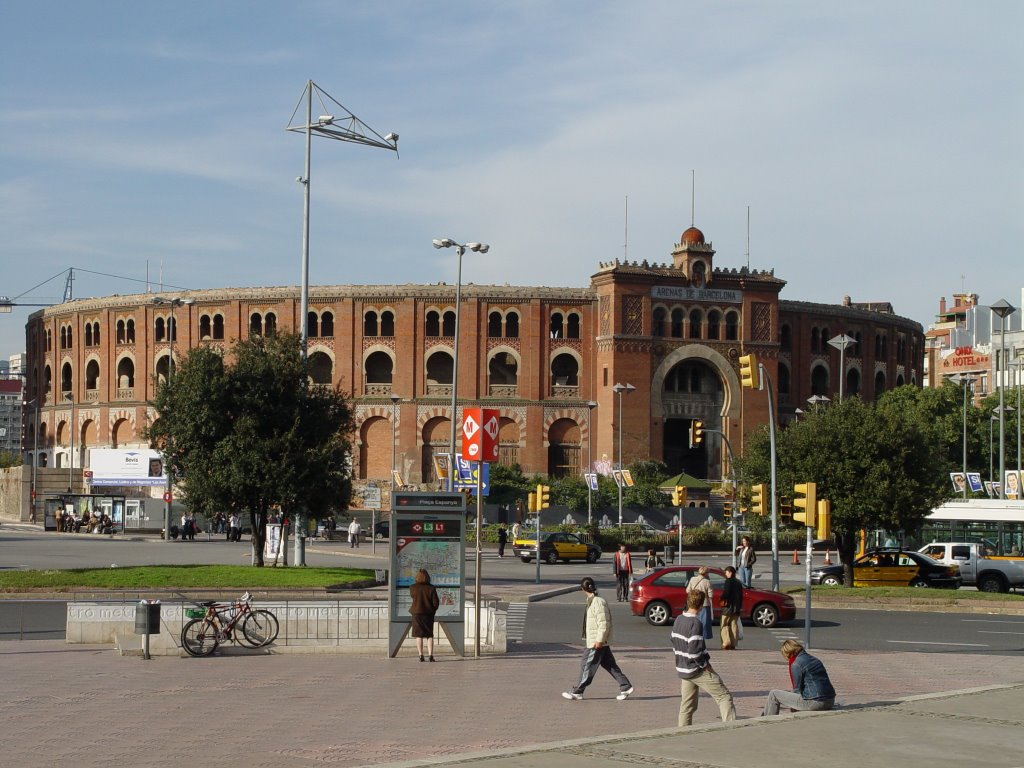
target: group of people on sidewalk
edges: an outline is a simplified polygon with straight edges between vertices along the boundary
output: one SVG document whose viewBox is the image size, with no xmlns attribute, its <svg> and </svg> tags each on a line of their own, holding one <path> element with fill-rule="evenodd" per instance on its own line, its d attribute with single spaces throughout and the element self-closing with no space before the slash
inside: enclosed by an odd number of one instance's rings
<svg viewBox="0 0 1024 768">
<path fill-rule="evenodd" d="M 730 721 L 736 718 L 732 694 L 712 665 L 706 642 L 712 637 L 713 593 L 706 567 L 701 567 L 687 586 L 686 610 L 675 619 L 670 636 L 675 662 L 675 669 L 681 683 L 681 698 L 678 719 L 679 727 L 690 726 L 697 707 L 700 689 L 706 691 L 718 704 L 722 721 Z M 599 596 L 594 578 L 585 577 L 580 585 L 587 599 L 582 636 L 585 643 L 577 681 L 561 695 L 567 700 L 581 700 L 600 667 L 606 669 L 620 689 L 615 699 L 625 701 L 634 691 L 634 687 L 617 663 L 611 648 L 612 618 L 608 602 Z M 764 716 L 775 715 L 785 708 L 792 710 L 828 710 L 833 708 L 836 694 L 823 663 L 809 654 L 796 640 L 785 640 L 780 652 L 788 660 L 791 690 L 770 690 L 763 712 Z M 734 650 L 742 633 L 741 617 L 743 585 L 732 565 L 725 569 L 726 579 L 720 596 L 722 650 Z M 632 573 L 629 555 L 624 545 L 614 558 L 618 600 L 628 599 L 619 573 Z"/>
</svg>

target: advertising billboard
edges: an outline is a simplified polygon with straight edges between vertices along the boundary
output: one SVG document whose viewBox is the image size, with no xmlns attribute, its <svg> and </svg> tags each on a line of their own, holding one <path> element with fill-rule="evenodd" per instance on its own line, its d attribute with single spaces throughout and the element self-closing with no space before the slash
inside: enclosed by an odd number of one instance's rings
<svg viewBox="0 0 1024 768">
<path fill-rule="evenodd" d="M 166 486 L 167 479 L 164 469 L 164 459 L 160 452 L 150 449 L 91 449 L 89 455 L 90 466 L 86 473 L 86 479 L 93 486 Z"/>
</svg>

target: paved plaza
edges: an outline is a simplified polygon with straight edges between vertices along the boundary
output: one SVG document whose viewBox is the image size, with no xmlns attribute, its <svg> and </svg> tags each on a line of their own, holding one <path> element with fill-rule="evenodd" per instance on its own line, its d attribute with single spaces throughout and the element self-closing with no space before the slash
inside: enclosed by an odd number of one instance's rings
<svg viewBox="0 0 1024 768">
<path fill-rule="evenodd" d="M 272 655 L 228 649 L 221 655 L 205 659 L 121 657 L 108 647 L 68 646 L 59 640 L 0 643 L 0 673 L 6 690 L 0 713 L 4 727 L 5 766 L 176 766 L 199 759 L 208 764 L 291 767 L 401 763 L 415 765 L 457 758 L 503 766 L 572 765 L 569 755 L 588 754 L 588 765 L 615 764 L 619 758 L 594 761 L 601 750 L 668 749 L 669 740 L 682 750 L 653 761 L 661 765 L 836 765 L 835 746 L 855 737 L 867 749 L 884 742 L 885 728 L 903 722 L 884 709 L 860 710 L 861 705 L 891 705 L 904 697 L 1002 684 L 1022 685 L 1000 695 L 1017 704 L 982 708 L 987 742 L 1009 739 L 1015 748 L 1011 762 L 972 762 L 976 765 L 1024 765 L 1024 731 L 1020 703 L 1024 698 L 1024 657 L 962 654 L 822 652 L 845 709 L 835 714 L 779 720 L 754 722 L 769 688 L 788 686 L 786 666 L 778 652 L 746 651 L 713 654 L 713 664 L 733 691 L 740 720 L 729 735 L 699 727 L 715 723 L 717 707 L 703 696 L 693 729 L 675 731 L 679 692 L 669 649 L 616 648 L 618 659 L 637 690 L 629 700 L 618 703 L 611 678 L 601 671 L 583 701 L 569 702 L 559 696 L 577 673 L 579 649 L 573 646 L 516 646 L 508 655 L 463 659 L 442 656 L 437 664 L 421 663 L 405 649 L 402 657 L 326 655 Z M 755 763 L 730 762 L 713 750 L 697 761 L 681 746 L 697 739 L 738 744 L 751 737 L 764 756 Z M 920 747 L 926 717 L 906 715 L 913 721 L 896 740 L 909 757 Z M 944 727 L 980 721 L 960 717 L 938 723 Z M 817 745 L 804 737 L 818 732 L 829 735 Z M 630 734 L 653 730 L 658 734 L 639 740 Z M 854 720 L 871 715 L 870 726 Z"/>
</svg>

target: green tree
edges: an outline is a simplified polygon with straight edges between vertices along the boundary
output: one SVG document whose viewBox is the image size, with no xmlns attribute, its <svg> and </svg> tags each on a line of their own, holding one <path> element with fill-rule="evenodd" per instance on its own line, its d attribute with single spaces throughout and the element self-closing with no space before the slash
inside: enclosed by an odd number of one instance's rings
<svg viewBox="0 0 1024 768">
<path fill-rule="evenodd" d="M 948 446 L 936 443 L 934 431 L 921 425 L 916 409 L 906 407 L 901 397 L 871 405 L 852 397 L 809 414 L 779 433 L 777 443 L 778 462 L 777 475 L 780 496 L 791 496 L 794 483 L 816 482 L 818 499 L 829 499 L 832 504 L 832 529 L 838 552 L 852 584 L 851 566 L 861 529 L 916 530 L 930 511 L 947 497 L 948 475 L 934 468 L 948 466 Z M 742 460 L 743 473 L 750 483 L 770 482 L 770 455 L 767 429 L 756 436 Z"/>
<path fill-rule="evenodd" d="M 14 451 L 0 450 L 0 469 L 14 467 L 21 465 L 24 461 L 20 454 Z"/>
<path fill-rule="evenodd" d="M 287 516 L 308 511 L 317 515 L 346 506 L 349 495 L 352 418 L 345 397 L 339 390 L 309 385 L 297 336 L 285 335 L 266 338 L 255 337 L 233 345 L 230 365 L 211 347 L 193 349 L 152 403 L 158 417 L 147 429 L 151 441 L 165 449 L 187 505 L 207 514 L 220 510 L 248 512 L 251 521 L 256 565 L 262 566 L 267 516 L 271 507 L 279 505 Z"/>
</svg>

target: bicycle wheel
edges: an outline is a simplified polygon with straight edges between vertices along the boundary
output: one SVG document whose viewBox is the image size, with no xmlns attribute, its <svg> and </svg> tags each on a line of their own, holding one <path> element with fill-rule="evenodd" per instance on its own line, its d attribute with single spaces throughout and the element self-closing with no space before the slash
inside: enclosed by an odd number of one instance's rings
<svg viewBox="0 0 1024 768">
<path fill-rule="evenodd" d="M 182 646 L 187 653 L 194 657 L 209 656 L 215 651 L 219 644 L 217 637 L 217 631 L 213 623 L 206 618 L 190 620 L 182 629 L 181 638 Z"/>
<path fill-rule="evenodd" d="M 253 611 L 246 616 L 242 623 L 241 630 L 241 635 L 243 642 L 253 648 L 258 648 L 271 644 L 276 638 L 279 631 L 279 625 L 275 615 L 266 609 L 259 609 Z"/>
</svg>

